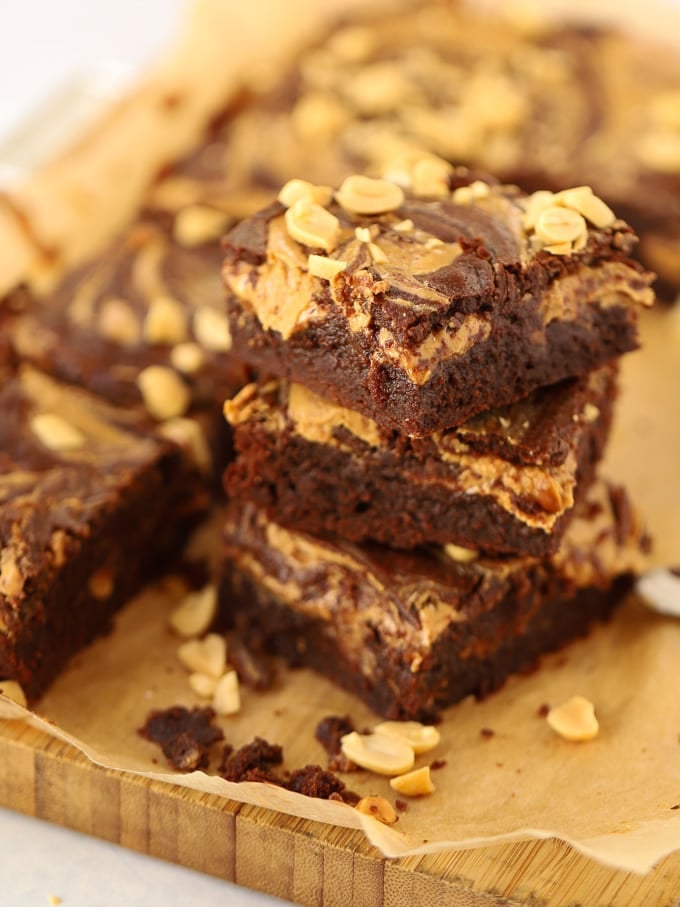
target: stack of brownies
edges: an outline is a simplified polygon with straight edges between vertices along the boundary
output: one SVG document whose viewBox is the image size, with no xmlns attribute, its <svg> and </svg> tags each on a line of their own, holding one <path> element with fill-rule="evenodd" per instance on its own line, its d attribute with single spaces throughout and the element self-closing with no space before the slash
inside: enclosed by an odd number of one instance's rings
<svg viewBox="0 0 680 907">
<path fill-rule="evenodd" d="M 618 356 L 637 347 L 637 311 L 651 302 L 650 276 L 629 257 L 636 237 L 588 187 L 524 195 L 519 189 L 476 179 L 431 156 L 420 156 L 400 171 L 398 181 L 350 175 L 337 190 L 295 179 L 283 186 L 277 202 L 240 223 L 226 236 L 224 270 L 233 350 L 258 371 L 259 380 L 246 386 L 224 406 L 238 452 L 225 477 L 231 500 L 225 528 L 226 564 L 221 590 L 222 609 L 250 646 L 275 651 L 294 664 L 313 667 L 355 693 L 385 717 L 426 719 L 468 694 L 482 695 L 609 614 L 642 564 L 646 538 L 623 490 L 595 476 L 611 422 Z"/>
</svg>

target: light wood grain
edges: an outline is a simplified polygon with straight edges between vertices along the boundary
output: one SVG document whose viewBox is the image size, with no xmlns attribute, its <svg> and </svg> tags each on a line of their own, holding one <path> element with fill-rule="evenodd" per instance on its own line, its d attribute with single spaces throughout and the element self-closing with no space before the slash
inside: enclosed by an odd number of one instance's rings
<svg viewBox="0 0 680 907">
<path fill-rule="evenodd" d="M 680 853 L 668 858 L 646 877 L 609 870 L 596 864 L 557 841 L 527 842 L 390 861 L 382 857 L 358 832 L 318 824 L 171 785 L 99 768 L 70 746 L 14 721 L 0 724 L 0 803 L 4 806 L 300 904 L 317 907 L 491 907 L 495 905 L 550 905 L 556 907 L 660 907 L 680 903 Z"/>
</svg>

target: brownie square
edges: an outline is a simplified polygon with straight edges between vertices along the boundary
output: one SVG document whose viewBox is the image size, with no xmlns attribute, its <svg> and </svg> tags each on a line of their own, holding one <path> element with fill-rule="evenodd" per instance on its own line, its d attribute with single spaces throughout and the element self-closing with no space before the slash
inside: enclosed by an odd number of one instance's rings
<svg viewBox="0 0 680 907">
<path fill-rule="evenodd" d="M 97 636 L 107 631 L 115 611 L 178 555 L 188 532 L 206 512 L 209 501 L 202 475 L 182 449 L 140 418 L 139 411 L 113 407 L 77 388 L 66 386 L 27 366 L 13 374 L 5 372 L 0 393 L 0 665 L 0 679 L 18 680 L 30 702 L 41 695 L 72 655 Z"/>
<path fill-rule="evenodd" d="M 397 548 L 411 548 L 428 543 L 457 545 L 489 552 L 540 555 L 555 551 L 569 520 L 576 495 L 587 488 L 604 447 L 609 430 L 615 394 L 615 368 L 607 366 L 584 377 L 539 390 L 525 400 L 473 418 L 461 426 L 416 439 L 379 429 L 372 420 L 324 400 L 299 385 L 277 380 L 248 385 L 224 406 L 238 453 L 224 476 L 227 489 L 232 496 L 253 501 L 282 526 L 309 532 L 334 534 L 355 541 L 372 539 Z"/>
<path fill-rule="evenodd" d="M 161 424 L 198 414 L 206 433 L 205 446 L 213 454 L 215 476 L 221 476 L 229 451 L 228 430 L 221 415 L 222 402 L 247 381 L 247 370 L 232 356 L 229 329 L 223 309 L 220 270 L 221 252 L 219 238 L 225 215 L 207 209 L 187 210 L 188 218 L 173 227 L 166 217 L 140 219 L 125 230 L 99 256 L 66 276 L 58 286 L 40 298 L 17 293 L 5 303 L 3 325 L 5 339 L 18 361 L 27 362 L 65 382 L 76 384 L 115 404 L 125 406 L 144 405 L 154 420 Z"/>
<path fill-rule="evenodd" d="M 224 274 L 234 349 L 262 372 L 290 379 L 346 408 L 358 411 L 382 428 L 417 436 L 456 426 L 480 412 L 516 401 L 539 387 L 584 373 L 637 346 L 638 309 L 653 302 L 649 276 L 628 256 L 636 241 L 632 231 L 585 188 L 555 196 L 537 193 L 529 197 L 515 189 L 476 181 L 434 201 L 405 193 L 395 183 L 352 176 L 333 195 L 327 188 L 302 184 L 303 197 L 289 203 L 291 183 L 280 192 L 287 205 L 278 202 L 238 225 L 226 236 Z"/>
<path fill-rule="evenodd" d="M 432 719 L 438 710 L 468 695 L 483 696 L 499 686 L 509 674 L 532 666 L 541 654 L 556 649 L 585 632 L 595 620 L 606 618 L 628 589 L 634 573 L 643 567 L 646 539 L 622 489 L 595 482 L 555 554 L 546 558 L 482 558 L 458 561 L 442 548 L 400 553 L 378 545 L 357 546 L 345 541 L 318 538 L 279 527 L 253 506 L 232 504 L 225 527 L 225 566 L 220 597 L 224 615 L 253 648 L 262 648 L 282 655 L 292 664 L 313 668 L 362 698 L 377 712 L 388 717 Z"/>
</svg>

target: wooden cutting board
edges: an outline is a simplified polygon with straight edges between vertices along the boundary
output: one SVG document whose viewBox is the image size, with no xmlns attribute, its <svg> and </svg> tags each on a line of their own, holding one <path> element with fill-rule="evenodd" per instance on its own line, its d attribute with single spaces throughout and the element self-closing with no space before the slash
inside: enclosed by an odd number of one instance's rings
<svg viewBox="0 0 680 907">
<path fill-rule="evenodd" d="M 641 876 L 606 869 L 556 841 L 526 842 L 388 861 L 366 841 L 361 833 L 311 822 L 175 786 L 99 768 L 67 744 L 17 722 L 0 723 L 0 801 L 2 805 L 148 854 L 304 905 L 351 907 L 477 907 L 533 905 L 605 907 L 659 907 L 680 903 L 680 852 L 665 859 L 649 875 Z"/>
</svg>

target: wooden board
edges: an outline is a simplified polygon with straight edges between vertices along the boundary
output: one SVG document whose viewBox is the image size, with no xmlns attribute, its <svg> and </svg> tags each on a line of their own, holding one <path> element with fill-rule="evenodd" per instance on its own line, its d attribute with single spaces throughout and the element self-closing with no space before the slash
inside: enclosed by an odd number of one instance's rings
<svg viewBox="0 0 680 907">
<path fill-rule="evenodd" d="M 526 842 L 398 860 L 386 860 L 357 832 L 306 821 L 175 786 L 99 768 L 70 746 L 17 722 L 0 723 L 0 805 L 300 904 L 328 907 L 440 907 L 482 907 L 523 905 L 653 907 L 680 902 L 680 852 L 667 858 L 645 877 L 605 869 L 556 841 Z"/>
</svg>

